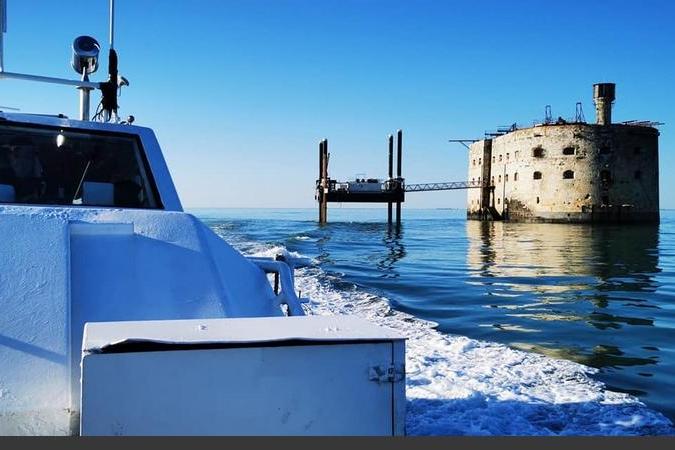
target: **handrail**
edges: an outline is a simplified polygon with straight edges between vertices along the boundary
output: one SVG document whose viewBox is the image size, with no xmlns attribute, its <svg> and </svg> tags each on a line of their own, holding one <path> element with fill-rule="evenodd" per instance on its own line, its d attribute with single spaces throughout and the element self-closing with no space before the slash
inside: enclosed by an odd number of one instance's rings
<svg viewBox="0 0 675 450">
<path fill-rule="evenodd" d="M 276 298 L 279 305 L 284 304 L 288 305 L 288 316 L 300 316 L 305 315 L 304 311 L 301 305 L 304 301 L 297 296 L 295 292 L 294 279 L 292 268 L 288 263 L 282 260 L 273 260 L 261 257 L 251 257 L 246 258 L 267 273 L 272 273 L 277 274 L 282 288 Z"/>
<path fill-rule="evenodd" d="M 412 192 L 435 191 L 449 190 L 466 189 L 486 187 L 490 187 L 490 184 L 472 181 L 462 181 L 460 182 L 448 182 L 434 183 L 412 184 L 405 185 L 405 192 Z"/>
</svg>

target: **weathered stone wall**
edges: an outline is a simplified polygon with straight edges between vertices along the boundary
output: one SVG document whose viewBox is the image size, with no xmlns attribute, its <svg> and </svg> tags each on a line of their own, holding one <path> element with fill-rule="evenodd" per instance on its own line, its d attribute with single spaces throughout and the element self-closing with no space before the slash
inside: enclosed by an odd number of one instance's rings
<svg viewBox="0 0 675 450">
<path fill-rule="evenodd" d="M 491 155 L 482 161 L 484 168 L 472 163 L 485 147 L 485 141 L 474 142 L 469 153 L 469 180 L 487 174 L 494 188 L 494 195 L 489 201 L 497 211 L 511 220 L 530 221 L 578 222 L 599 221 L 659 221 L 658 168 L 658 131 L 650 127 L 617 124 L 606 126 L 586 124 L 550 124 L 515 131 L 491 140 Z M 467 210 L 469 217 L 475 217 L 481 206 L 478 190 L 469 190 Z"/>
<path fill-rule="evenodd" d="M 490 161 L 492 150 L 492 140 L 487 139 L 476 142 L 470 145 L 469 152 L 469 158 L 468 181 L 480 184 L 489 179 L 491 166 L 485 162 Z M 489 206 L 490 196 L 490 188 L 473 188 L 468 190 L 468 195 L 467 202 L 468 206 L 467 213 L 469 217 L 481 218 L 480 217 L 483 206 Z"/>
</svg>

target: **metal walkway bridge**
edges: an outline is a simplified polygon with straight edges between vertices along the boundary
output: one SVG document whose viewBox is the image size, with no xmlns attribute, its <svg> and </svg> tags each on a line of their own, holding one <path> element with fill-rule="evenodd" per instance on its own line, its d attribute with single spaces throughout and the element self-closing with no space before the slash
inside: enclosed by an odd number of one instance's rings
<svg viewBox="0 0 675 450">
<path fill-rule="evenodd" d="M 472 181 L 461 181 L 459 182 L 426 183 L 420 184 L 406 184 L 404 187 L 405 192 L 414 192 L 437 191 L 454 190 L 487 187 L 489 186 L 483 183 Z"/>
</svg>

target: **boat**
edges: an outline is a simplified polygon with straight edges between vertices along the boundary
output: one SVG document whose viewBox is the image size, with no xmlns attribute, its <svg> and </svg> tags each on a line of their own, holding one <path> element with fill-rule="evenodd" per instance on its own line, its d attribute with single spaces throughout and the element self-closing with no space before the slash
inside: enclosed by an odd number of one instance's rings
<svg viewBox="0 0 675 450">
<path fill-rule="evenodd" d="M 73 80 L 5 71 L 2 47 L 6 26 L 6 0 L 0 0 L 0 78 L 71 86 L 78 90 L 80 111 L 77 120 L 61 115 L 0 112 L 0 306 L 0 435 L 400 435 L 405 433 L 405 340 L 397 333 L 352 316 L 322 316 L 307 314 L 306 300 L 295 293 L 294 272 L 297 262 L 286 254 L 271 258 L 245 257 L 194 216 L 185 212 L 153 130 L 136 124 L 134 117 L 119 118 L 118 92 L 130 82 L 118 73 L 119 58 L 114 47 L 115 0 L 110 0 L 110 31 L 107 81 L 97 83 L 89 79 L 98 69 L 101 46 L 93 37 L 81 36 L 74 40 L 72 65 L 79 78 Z M 101 92 L 100 108 L 90 118 L 90 95 Z"/>
</svg>

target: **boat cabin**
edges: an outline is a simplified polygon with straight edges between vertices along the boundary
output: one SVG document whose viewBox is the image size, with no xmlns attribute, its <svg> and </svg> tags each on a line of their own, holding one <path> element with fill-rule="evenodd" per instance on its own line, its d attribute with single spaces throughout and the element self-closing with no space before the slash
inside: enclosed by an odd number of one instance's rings
<svg viewBox="0 0 675 450">
<path fill-rule="evenodd" d="M 181 206 L 155 139 L 151 130 L 130 125 L 106 124 L 87 122 L 80 122 L 80 128 L 67 118 L 0 113 L 0 204 L 19 204 L 24 205 L 109 207 L 135 209 L 156 209 L 182 211 Z"/>
</svg>

